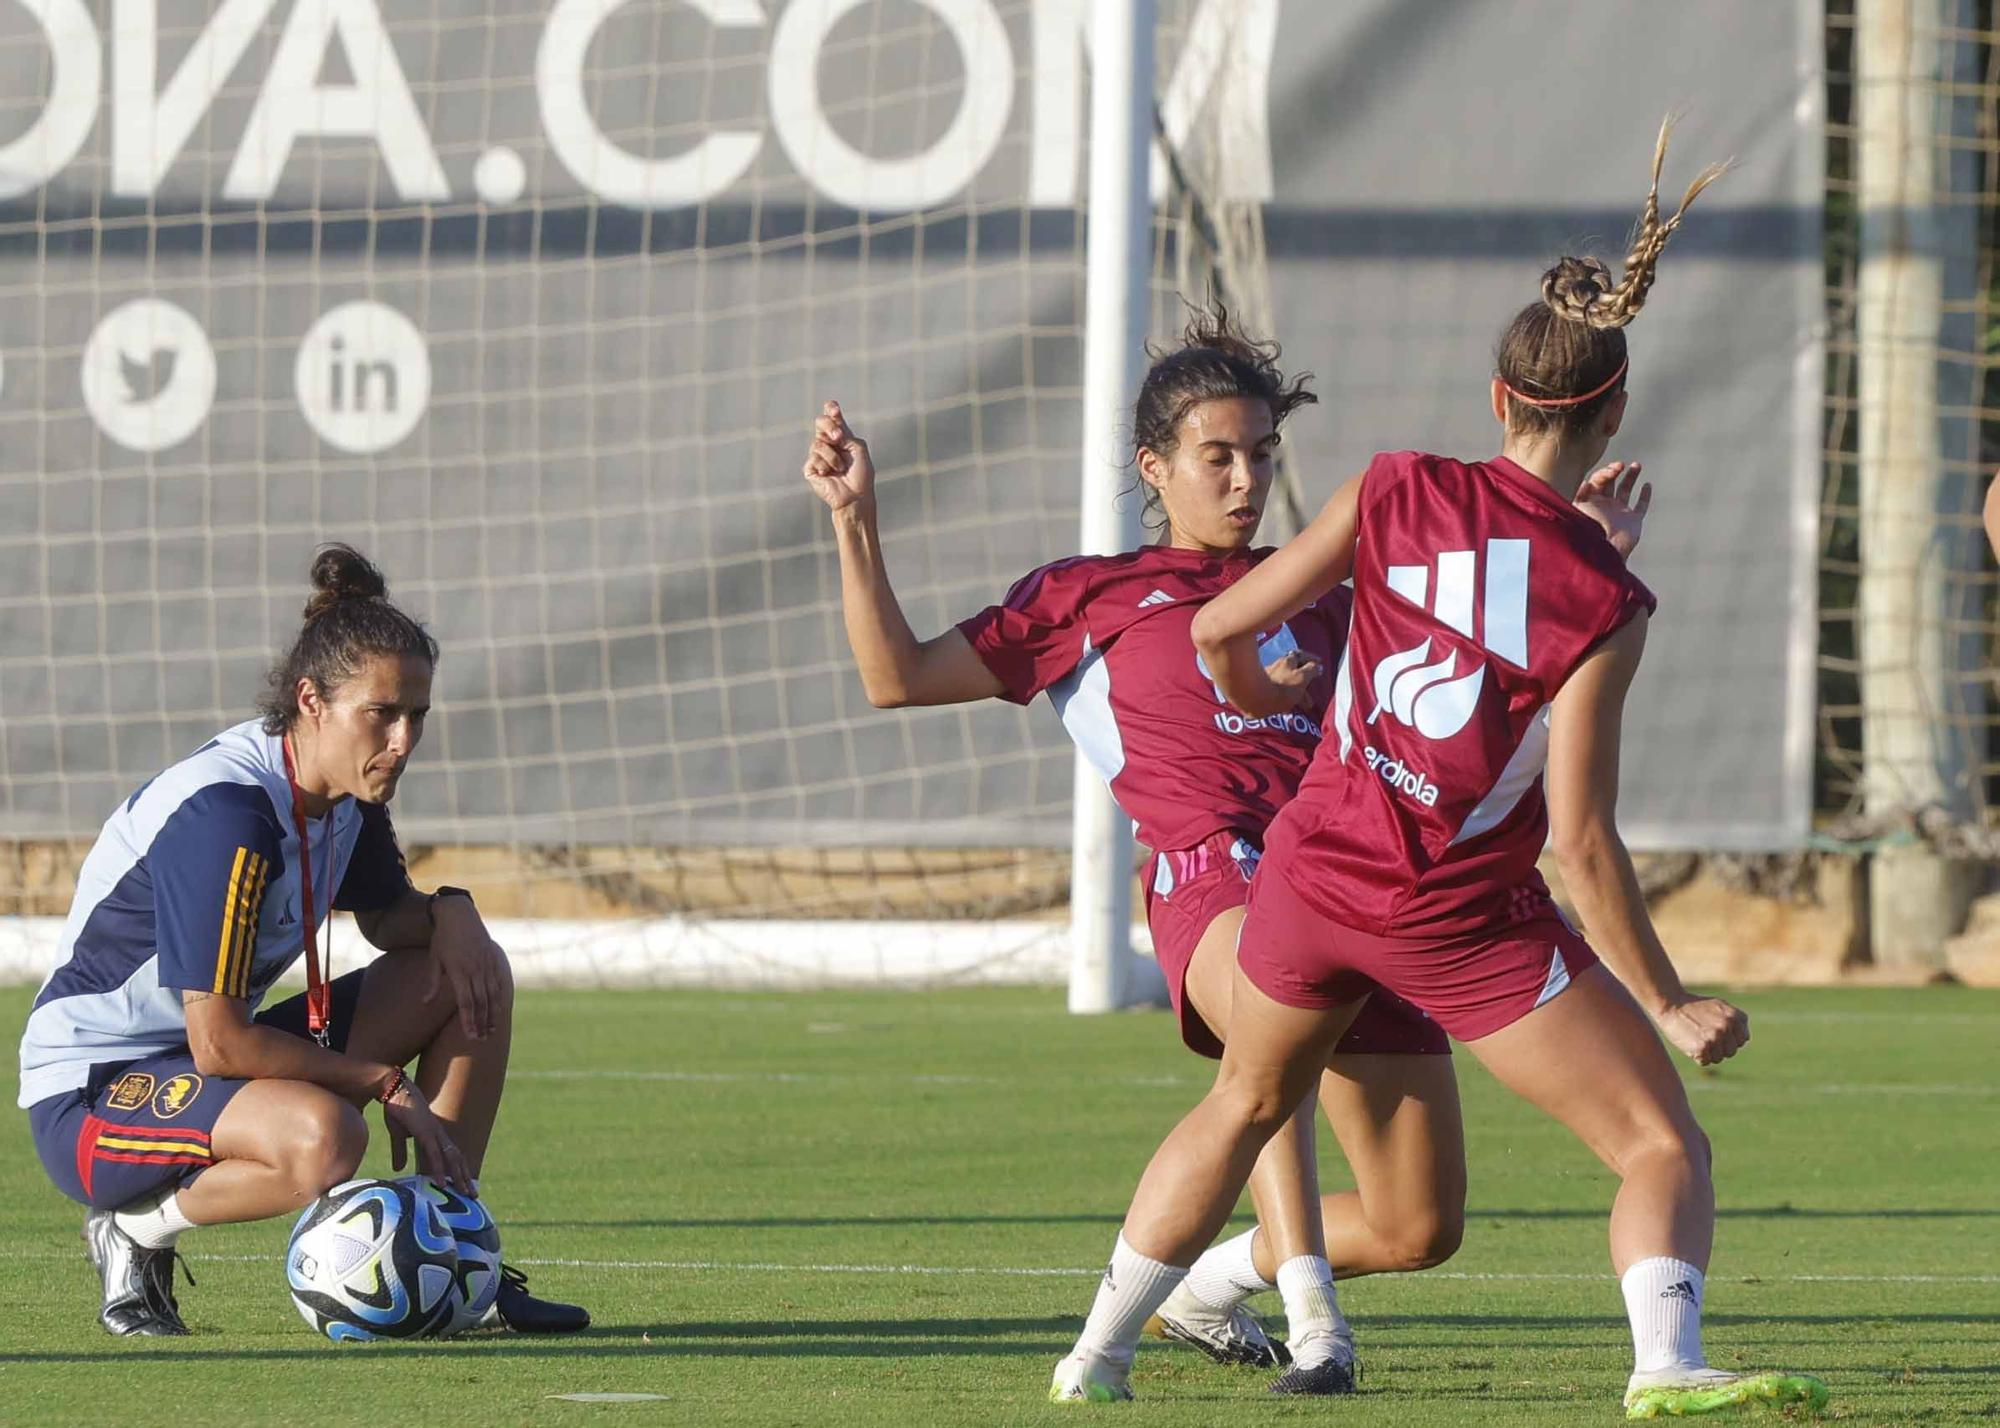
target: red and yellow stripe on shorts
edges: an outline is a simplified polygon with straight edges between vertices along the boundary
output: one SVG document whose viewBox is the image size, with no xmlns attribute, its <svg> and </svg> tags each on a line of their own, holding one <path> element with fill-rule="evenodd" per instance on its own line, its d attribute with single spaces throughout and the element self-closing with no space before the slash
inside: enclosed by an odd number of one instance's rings
<svg viewBox="0 0 2000 1428">
<path fill-rule="evenodd" d="M 214 1162 L 208 1131 L 190 1127 L 129 1127 L 92 1115 L 86 1116 L 77 1141 L 77 1168 L 83 1190 L 90 1195 L 95 1165 L 98 1161 L 159 1165 L 183 1165 L 202 1169 Z"/>
</svg>

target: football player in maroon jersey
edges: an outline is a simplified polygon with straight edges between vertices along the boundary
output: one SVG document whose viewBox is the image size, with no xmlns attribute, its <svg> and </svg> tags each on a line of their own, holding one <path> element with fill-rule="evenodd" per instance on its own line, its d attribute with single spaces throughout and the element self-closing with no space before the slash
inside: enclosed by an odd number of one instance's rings
<svg viewBox="0 0 2000 1428">
<path fill-rule="evenodd" d="M 1203 607 L 1191 633 L 1224 693 L 1248 717 L 1288 706 L 1289 694 L 1258 659 L 1259 634 L 1352 576 L 1354 612 L 1325 738 L 1297 795 L 1276 817 L 1244 917 L 1227 1047 L 1214 1089 L 1165 1141 L 1144 1175 L 1077 1349 L 1057 1367 L 1052 1398 L 1126 1398 L 1131 1348 L 1143 1323 L 1221 1226 L 1261 1149 L 1313 1084 L 1364 994 L 1389 990 L 1428 1012 L 1509 1087 L 1572 1129 L 1622 1180 L 1611 1218 L 1611 1248 L 1633 1328 L 1636 1361 L 1625 1399 L 1632 1416 L 1706 1411 L 1748 1401 L 1822 1401 L 1825 1387 L 1798 1375 L 1729 1373 L 1706 1366 L 1699 1316 L 1715 1216 L 1708 1147 L 1658 1033 L 1704 1066 L 1730 1057 L 1748 1040 L 1748 1018 L 1731 1004 L 1686 991 L 1653 930 L 1615 820 L 1621 714 L 1655 601 L 1572 500 L 1625 416 L 1629 362 L 1623 329 L 1643 307 L 1661 251 L 1693 199 L 1721 170 L 1707 170 L 1691 185 L 1674 217 L 1662 221 L 1650 195 L 1618 282 L 1596 260 L 1563 258 L 1501 338 L 1491 404 L 1503 430 L 1500 456 L 1475 463 L 1410 452 L 1382 454 L 1337 492 L 1304 533 Z M 1546 842 L 1610 969 L 1560 916 L 1534 867 Z M 1655 190 L 1668 132 L 1663 125 L 1654 164 Z"/>
<path fill-rule="evenodd" d="M 1165 524 L 1162 541 L 1118 556 L 1062 559 L 1023 576 L 1000 603 L 923 642 L 912 633 L 889 582 L 878 533 L 872 457 L 835 402 L 819 415 L 803 474 L 834 514 L 847 630 L 868 697 L 879 707 L 960 703 L 996 697 L 1024 704 L 1046 691 L 1074 739 L 1103 775 L 1153 854 L 1145 875 L 1148 923 L 1186 1044 L 1216 1058 L 1228 1031 L 1233 955 L 1247 890 L 1273 816 L 1296 790 L 1318 741 L 1349 616 L 1348 591 L 1334 589 L 1265 630 L 1258 654 L 1285 700 L 1251 719 L 1230 707 L 1197 656 L 1188 633 L 1197 609 L 1271 553 L 1252 544 L 1269 495 L 1283 420 L 1312 393 L 1277 367 L 1277 347 L 1246 340 L 1220 311 L 1195 316 L 1179 348 L 1157 355 L 1134 410 L 1136 462 L 1148 504 Z M 1464 1195 L 1462 1133 L 1447 1040 L 1437 1024 L 1392 996 L 1375 995 L 1332 1048 L 1317 1090 L 1355 1174 L 1358 1191 L 1318 1199 L 1309 1093 L 1249 1179 L 1260 1227 L 1214 1248 L 1154 1319 L 1155 1331 L 1196 1345 L 1219 1361 L 1277 1365 L 1287 1357 L 1242 1306 L 1249 1294 L 1275 1285 L 1284 1291 L 1294 1364 L 1275 1386 L 1288 1393 L 1351 1391 L 1353 1342 L 1334 1298 L 1332 1277 L 1423 1268 L 1445 1260 L 1460 1243 Z M 1637 465 L 1598 472 L 1583 497 L 1628 551 L 1645 509 L 1630 503 Z"/>
</svg>

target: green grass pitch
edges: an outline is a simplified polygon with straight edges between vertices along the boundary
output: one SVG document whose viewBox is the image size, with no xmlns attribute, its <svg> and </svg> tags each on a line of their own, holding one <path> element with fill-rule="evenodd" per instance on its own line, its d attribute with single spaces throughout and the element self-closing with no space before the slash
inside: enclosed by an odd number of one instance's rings
<svg viewBox="0 0 2000 1428">
<path fill-rule="evenodd" d="M 0 1420 L 34 1423 L 1027 1424 L 1095 1417 L 1192 1426 L 1244 1419 L 1407 1425 L 1553 1425 L 1615 1422 L 1630 1348 L 1603 1244 L 1611 1181 L 1562 1131 L 1509 1099 L 1461 1052 L 1472 1183 L 1466 1246 L 1442 1271 L 1344 1286 L 1368 1371 L 1359 1398 L 1337 1403 L 1271 1400 L 1263 1372 L 1215 1367 L 1182 1348 L 1142 1347 L 1130 1407 L 1053 1407 L 1042 1401 L 1050 1370 L 1077 1328 L 1144 1158 L 1207 1078 L 1160 1013 L 1073 1020 L 1052 991 L 966 990 L 923 994 L 524 993 L 511 1089 L 484 1185 L 510 1251 L 542 1290 L 589 1304 L 597 1327 L 567 1342 L 487 1336 L 448 1344 L 333 1347 L 310 1333 L 290 1306 L 282 1278 L 283 1223 L 202 1231 L 185 1241 L 199 1286 L 180 1290 L 192 1340 L 117 1342 L 94 1324 L 95 1284 L 75 1233 L 81 1216 L 44 1181 L 19 1113 L 0 1126 Z M 2000 993 L 1943 990 L 1752 992 L 1753 1045 L 1717 1074 L 1690 1073 L 1695 1103 L 1715 1143 L 1722 1218 L 1709 1295 L 1708 1342 L 1714 1362 L 1819 1371 L 1834 1387 L 1831 1420 L 1853 1424 L 2000 1423 Z M 550 1397 L 569 1392 L 654 1393 L 665 1401 L 581 1404 Z M 0 992 L 0 1024 L 19 1027 L 29 994 Z M 1325 1179 L 1341 1184 L 1344 1167 L 1326 1144 Z M 378 1121 L 371 1167 L 388 1164 Z"/>
</svg>

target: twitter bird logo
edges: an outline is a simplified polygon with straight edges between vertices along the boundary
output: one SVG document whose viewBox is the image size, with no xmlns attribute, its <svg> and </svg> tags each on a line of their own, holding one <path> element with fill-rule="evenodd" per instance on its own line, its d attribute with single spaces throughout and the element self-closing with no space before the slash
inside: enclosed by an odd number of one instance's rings
<svg viewBox="0 0 2000 1428">
<path fill-rule="evenodd" d="M 121 304 L 104 315 L 86 343 L 79 369 L 84 405 L 100 431 L 112 442 L 134 452 L 160 452 L 188 440 L 205 421 L 217 391 L 217 372 L 214 349 L 194 316 L 179 306 L 158 298 L 139 298 Z"/>
<path fill-rule="evenodd" d="M 171 385 L 178 354 L 174 348 L 155 348 L 146 362 L 136 361 L 124 352 L 119 353 L 120 374 L 127 393 L 126 400 L 130 405 L 152 402 Z"/>
</svg>

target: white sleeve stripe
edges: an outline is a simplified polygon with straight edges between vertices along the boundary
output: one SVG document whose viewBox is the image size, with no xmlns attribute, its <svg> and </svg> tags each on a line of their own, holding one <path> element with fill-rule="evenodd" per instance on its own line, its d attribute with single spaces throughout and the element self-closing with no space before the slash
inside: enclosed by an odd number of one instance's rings
<svg viewBox="0 0 2000 1428">
<path fill-rule="evenodd" d="M 1505 820 L 1545 768 L 1549 739 L 1550 707 L 1544 704 L 1531 718 L 1522 738 L 1493 786 L 1475 807 L 1448 846 L 1454 846 L 1484 834 Z"/>
</svg>

